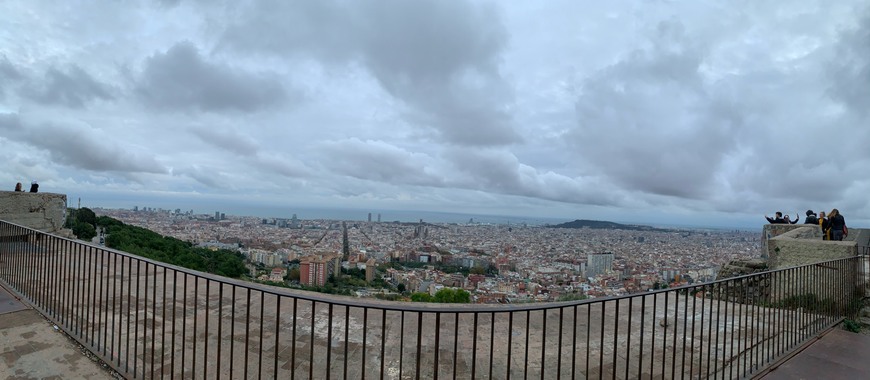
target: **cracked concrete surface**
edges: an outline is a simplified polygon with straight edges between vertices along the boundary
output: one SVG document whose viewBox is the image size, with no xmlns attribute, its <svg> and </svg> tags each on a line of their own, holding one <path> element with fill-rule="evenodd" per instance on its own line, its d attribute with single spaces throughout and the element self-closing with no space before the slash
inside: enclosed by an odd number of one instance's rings
<svg viewBox="0 0 870 380">
<path fill-rule="evenodd" d="M 94 360 L 88 352 L 47 320 L 40 314 L 22 303 L 4 289 L 0 288 L 0 378 L 9 379 L 110 379 L 115 378 L 113 372 L 103 366 L 101 362 Z"/>
</svg>

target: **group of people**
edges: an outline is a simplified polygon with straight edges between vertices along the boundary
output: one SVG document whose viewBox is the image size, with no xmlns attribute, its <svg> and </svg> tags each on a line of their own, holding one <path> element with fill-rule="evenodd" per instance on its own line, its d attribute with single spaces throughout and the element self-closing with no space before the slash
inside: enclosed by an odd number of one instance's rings
<svg viewBox="0 0 870 380">
<path fill-rule="evenodd" d="M 818 224 L 822 230 L 824 240 L 833 240 L 842 241 L 844 237 L 848 236 L 848 229 L 843 216 L 835 207 L 827 215 L 823 210 L 817 215 L 811 210 L 807 210 L 804 224 Z M 783 216 L 782 212 L 777 211 L 774 218 L 764 215 L 768 222 L 772 224 L 795 224 L 799 222 L 800 217 L 797 213 L 793 222 L 788 215 Z"/>
<path fill-rule="evenodd" d="M 29 192 L 33 193 L 37 193 L 39 185 L 36 181 L 32 181 L 31 186 Z M 18 182 L 15 187 L 15 192 L 23 192 L 23 190 L 22 183 Z"/>
</svg>

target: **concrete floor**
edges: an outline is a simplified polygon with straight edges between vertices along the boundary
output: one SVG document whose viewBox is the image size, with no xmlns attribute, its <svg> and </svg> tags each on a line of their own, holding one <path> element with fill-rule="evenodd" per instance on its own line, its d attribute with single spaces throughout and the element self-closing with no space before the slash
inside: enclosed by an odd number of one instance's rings
<svg viewBox="0 0 870 380">
<path fill-rule="evenodd" d="M 870 336 L 838 329 L 834 329 L 823 335 L 774 368 L 769 370 L 754 379 L 772 380 L 813 379 L 870 379 Z"/>
<path fill-rule="evenodd" d="M 0 378 L 9 379 L 108 379 L 117 378 L 111 370 L 103 367 L 102 362 L 95 361 L 87 351 L 61 331 L 56 329 L 52 323 L 43 317 L 40 313 L 18 300 L 0 286 Z"/>
<path fill-rule="evenodd" d="M 61 331 L 39 313 L 0 287 L 0 379 L 103 379 L 121 378 L 76 342 Z M 780 379 L 849 379 L 870 378 L 870 336 L 834 329 L 823 335 L 790 357 L 757 375 L 755 379 L 773 380 Z"/>
</svg>

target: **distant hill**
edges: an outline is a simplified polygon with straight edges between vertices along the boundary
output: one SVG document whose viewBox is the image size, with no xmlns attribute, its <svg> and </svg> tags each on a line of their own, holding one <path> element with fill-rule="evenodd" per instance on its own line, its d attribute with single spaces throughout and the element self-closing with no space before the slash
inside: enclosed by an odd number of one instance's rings
<svg viewBox="0 0 870 380">
<path fill-rule="evenodd" d="M 638 230 L 641 231 L 668 231 L 670 230 L 651 227 L 652 226 L 622 224 L 608 221 L 584 220 L 578 220 L 550 226 L 556 228 L 579 228 L 602 229 Z"/>
</svg>

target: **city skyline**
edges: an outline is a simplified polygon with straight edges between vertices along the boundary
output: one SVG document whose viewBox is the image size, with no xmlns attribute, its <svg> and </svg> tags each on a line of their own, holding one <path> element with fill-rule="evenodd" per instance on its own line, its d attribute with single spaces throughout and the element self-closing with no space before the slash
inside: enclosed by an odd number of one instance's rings
<svg viewBox="0 0 870 380">
<path fill-rule="evenodd" d="M 870 223 L 870 182 L 860 175 L 870 169 L 870 113 L 870 7 L 859 1 L 774 3 L 707 1 L 677 4 L 643 2 L 526 4 L 491 2 L 233 2 L 147 1 L 123 4 L 10 1 L 0 4 L 5 21 L 0 30 L 0 159 L 6 164 L 0 182 L 11 191 L 16 182 L 39 181 L 41 191 L 63 193 L 89 207 L 131 208 L 135 205 L 287 218 L 298 208 L 360 210 L 361 221 L 367 213 L 393 210 L 570 220 L 589 219 L 645 224 L 758 228 L 777 210 L 792 215 L 838 208 L 852 227 Z"/>
</svg>

